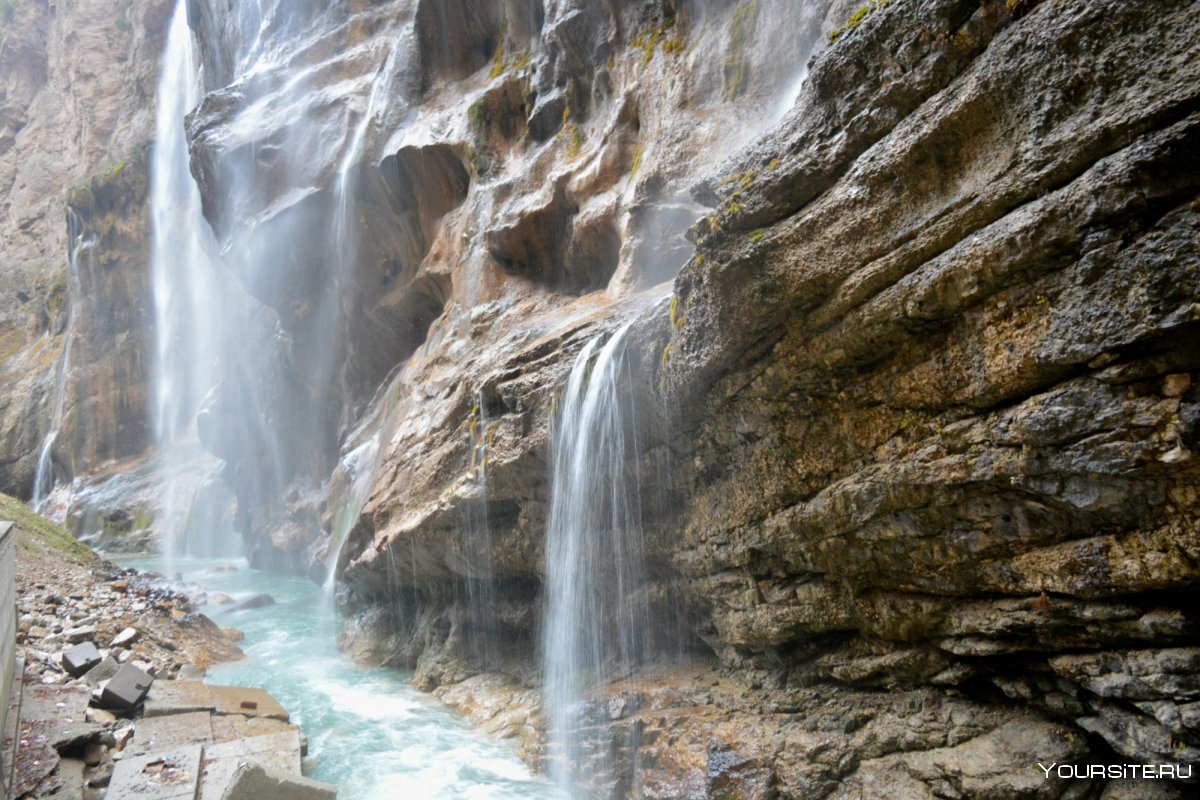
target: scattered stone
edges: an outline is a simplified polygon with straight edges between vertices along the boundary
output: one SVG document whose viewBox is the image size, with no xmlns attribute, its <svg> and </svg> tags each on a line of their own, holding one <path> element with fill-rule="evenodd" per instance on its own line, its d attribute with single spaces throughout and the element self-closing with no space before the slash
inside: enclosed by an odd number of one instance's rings
<svg viewBox="0 0 1200 800">
<path fill-rule="evenodd" d="M 220 629 L 223 636 L 228 640 L 234 642 L 239 642 L 245 639 L 244 633 L 240 629 L 232 627 L 225 627 Z"/>
<path fill-rule="evenodd" d="M 101 655 L 93 642 L 87 641 L 70 648 L 62 654 L 62 666 L 72 677 L 80 677 L 101 663 L 102 659 Z"/>
<path fill-rule="evenodd" d="M 111 761 L 105 761 L 96 767 L 87 781 L 87 786 L 95 788 L 103 788 L 109 785 L 115 766 L 115 762 Z"/>
<path fill-rule="evenodd" d="M 153 678 L 144 671 L 130 664 L 124 664 L 117 672 L 104 688 L 100 701 L 101 706 L 108 708 L 120 710 L 129 710 L 137 706 L 145 697 L 154 682 Z"/>
<path fill-rule="evenodd" d="M 114 637 L 110 645 L 112 647 L 128 647 L 138 640 L 140 633 L 136 628 L 130 627 L 126 627 Z"/>
<path fill-rule="evenodd" d="M 131 662 L 132 666 L 142 670 L 152 677 L 156 677 L 158 671 L 156 665 L 147 661 L 136 659 Z"/>
<path fill-rule="evenodd" d="M 124 748 L 128 742 L 132 739 L 135 734 L 135 729 L 133 725 L 127 725 L 118 729 L 113 732 L 114 742 L 113 746 L 119 750 Z"/>
<path fill-rule="evenodd" d="M 116 581 L 112 581 L 109 585 L 111 591 L 123 594 L 128 592 L 128 582 L 123 580 L 118 580 Z"/>
<path fill-rule="evenodd" d="M 237 769 L 227 789 L 221 796 L 220 800 L 261 800 L 266 797 L 278 800 L 336 800 L 336 789 L 330 785 L 253 764 L 245 764 Z"/>
<path fill-rule="evenodd" d="M 66 630 L 63 634 L 64 639 L 73 645 L 94 638 L 98 629 L 94 623 L 90 625 L 84 625 Z"/>
<path fill-rule="evenodd" d="M 227 594 L 220 592 L 213 592 L 208 594 L 208 604 L 213 605 L 230 605 L 236 603 L 235 599 Z"/>
<path fill-rule="evenodd" d="M 85 711 L 87 720 L 102 725 L 110 725 L 115 724 L 117 717 L 107 710 L 96 708 L 89 708 Z"/>
</svg>

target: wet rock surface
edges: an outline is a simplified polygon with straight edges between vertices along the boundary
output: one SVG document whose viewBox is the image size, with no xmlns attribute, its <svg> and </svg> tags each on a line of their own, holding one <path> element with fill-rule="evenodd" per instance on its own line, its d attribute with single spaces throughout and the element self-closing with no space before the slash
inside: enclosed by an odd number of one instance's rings
<svg viewBox="0 0 1200 800">
<path fill-rule="evenodd" d="M 53 419 L 57 384 L 64 384 L 73 406 L 64 417 L 74 431 L 59 442 L 55 454 L 60 481 L 100 466 L 103 461 L 141 452 L 146 443 L 145 408 L 146 371 L 153 342 L 147 316 L 149 228 L 143 148 L 153 135 L 155 78 L 172 3 L 167 0 L 134 0 L 117 8 L 104 0 L 90 0 L 68 6 L 21 3 L 6 7 L 0 52 L 0 211 L 7 223 L 0 241 L 0 481 L 0 492 L 29 497 L 42 441 L 61 420 Z M 69 206 L 86 205 L 92 235 L 101 249 L 91 270 L 74 276 L 69 266 L 74 236 L 65 221 Z M 76 351 L 74 369 L 60 369 L 68 339 Z M 73 201 L 99 187 L 84 204 Z"/>
<path fill-rule="evenodd" d="M 678 629 L 701 674 L 735 687 L 724 701 L 705 697 L 706 678 L 652 672 L 636 703 L 622 683 L 598 693 L 595 731 L 606 731 L 591 777 L 601 794 L 665 797 L 1061 797 L 1129 791 L 1127 781 L 1049 779 L 1036 768 L 1037 753 L 1064 763 L 1194 763 L 1198 743 L 1187 673 L 1199 631 L 1187 594 L 1197 585 L 1195 425 L 1197 354 L 1196 212 L 1197 52 L 1186 2 L 1069 4 L 917 1 L 880 4 L 817 56 L 788 118 L 696 184 L 692 194 L 711 209 L 688 233 L 696 246 L 667 299 L 635 312 L 631 394 L 639 399 L 640 474 L 657 476 L 655 491 L 644 491 L 652 607 L 656 591 L 675 600 L 654 616 L 662 629 Z M 535 644 L 546 497 L 548 430 L 565 365 L 588 337 L 622 319 L 612 315 L 505 352 L 502 369 L 454 416 L 418 425 L 422 444 L 402 435 L 350 537 L 345 577 L 366 609 L 346 628 L 345 645 L 359 658 L 415 666 L 419 684 L 542 755 L 534 712 L 514 723 L 475 696 L 491 685 L 500 699 L 537 689 L 515 656 L 495 679 L 471 652 L 473 608 L 444 583 L 453 574 L 467 587 L 480 568 L 448 558 L 470 518 L 468 493 L 473 425 L 488 429 L 487 493 L 494 579 L 506 604 L 501 640 Z M 499 227 L 492 250 L 509 251 L 523 237 L 559 248 L 538 232 L 537 215 L 565 214 L 549 194 L 531 206 L 527 228 Z M 1175 796 L 1186 789 L 1161 781 L 1137 785 L 1148 796 Z"/>
</svg>

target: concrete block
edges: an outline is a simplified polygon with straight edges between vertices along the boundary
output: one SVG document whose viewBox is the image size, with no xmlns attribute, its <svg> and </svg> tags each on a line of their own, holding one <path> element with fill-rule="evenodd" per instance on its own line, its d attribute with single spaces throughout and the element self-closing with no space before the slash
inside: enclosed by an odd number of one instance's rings
<svg viewBox="0 0 1200 800">
<path fill-rule="evenodd" d="M 94 642 L 86 641 L 69 648 L 62 655 L 62 667 L 73 677 L 80 677 L 103 661 L 101 655 Z"/>
<path fill-rule="evenodd" d="M 100 701 L 101 707 L 120 710 L 127 710 L 136 707 L 146 696 L 154 682 L 153 678 L 143 671 L 129 664 L 124 664 L 108 682 L 103 691 Z"/>
<path fill-rule="evenodd" d="M 215 711 L 215 702 L 207 686 L 197 681 L 185 680 L 159 681 L 154 685 L 146 699 L 144 713 L 146 717 L 165 716 L 200 711 Z"/>
<path fill-rule="evenodd" d="M 218 714 L 235 714 L 252 717 L 266 717 L 283 721 L 288 721 L 288 713 L 265 689 L 207 685 L 197 681 L 176 680 L 157 682 L 146 701 L 145 716 L 160 716 L 208 709 Z"/>
<path fill-rule="evenodd" d="M 120 668 L 120 664 L 110 656 L 104 659 L 84 674 L 83 679 L 89 686 L 96 688 L 100 686 L 102 682 L 109 680 L 114 677 Z"/>
<path fill-rule="evenodd" d="M 233 780 L 236 772 L 243 764 L 250 763 L 285 774 L 301 776 L 301 751 L 300 734 L 295 728 L 281 733 L 253 737 L 205 747 L 200 800 L 219 800 Z"/>
<path fill-rule="evenodd" d="M 260 688 L 252 688 L 214 685 L 208 687 L 213 698 L 216 714 L 236 714 L 252 717 L 265 717 L 287 722 L 290 714 L 267 692 Z"/>
</svg>

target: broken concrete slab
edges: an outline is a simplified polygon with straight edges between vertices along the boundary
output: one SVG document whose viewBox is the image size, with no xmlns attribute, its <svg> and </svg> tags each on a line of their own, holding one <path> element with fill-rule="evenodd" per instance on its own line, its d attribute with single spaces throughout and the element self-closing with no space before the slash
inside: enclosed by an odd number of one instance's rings
<svg viewBox="0 0 1200 800">
<path fill-rule="evenodd" d="M 334 786 L 270 769 L 254 764 L 244 764 L 237 770 L 220 800 L 261 800 L 268 798 L 275 800 L 335 800 L 337 792 Z"/>
<path fill-rule="evenodd" d="M 168 749 L 147 755 L 123 759 L 115 767 L 106 795 L 106 800 L 195 800 L 198 792 L 203 748 L 199 744 L 188 747 Z"/>
<path fill-rule="evenodd" d="M 50 794 L 44 796 L 44 800 L 79 800 L 83 795 L 85 762 L 79 759 L 63 758 L 59 764 L 56 782 L 60 783 L 59 788 Z"/>
<path fill-rule="evenodd" d="M 288 721 L 288 713 L 265 689 L 207 685 L 196 681 L 176 680 L 157 683 L 146 700 L 145 716 L 159 716 L 207 709 L 219 714 L 235 714 L 254 717 L 265 717 Z"/>
<path fill-rule="evenodd" d="M 236 772 L 244 764 L 251 763 L 286 774 L 299 776 L 301 772 L 301 737 L 296 729 L 285 732 L 242 739 L 206 747 L 203 762 L 203 775 L 199 800 L 219 800 L 233 780 Z"/>
<path fill-rule="evenodd" d="M 130 664 L 124 664 L 105 686 L 100 699 L 100 705 L 105 708 L 123 710 L 133 709 L 143 700 L 154 683 L 154 679 L 144 671 Z"/>
<path fill-rule="evenodd" d="M 211 719 L 214 743 L 220 743 L 270 734 L 283 733 L 294 729 L 292 725 L 278 720 L 264 717 L 251 717 L 235 714 L 216 716 Z M 301 737 L 302 755 L 304 755 L 304 741 Z"/>
<path fill-rule="evenodd" d="M 70 721 L 85 719 L 90 697 L 90 693 L 87 688 L 79 686 L 57 686 L 26 683 L 22 693 L 21 718 L 27 720 L 52 720 L 59 719 Z"/>
<path fill-rule="evenodd" d="M 102 725 L 85 721 L 84 716 L 74 719 L 43 719 L 29 720 L 22 738 L 46 743 L 56 751 L 72 750 L 80 748 L 87 743 L 98 739 L 105 729 Z"/>
<path fill-rule="evenodd" d="M 102 657 L 96 645 L 90 641 L 86 641 L 67 649 L 62 655 L 62 667 L 73 677 L 79 678 L 102 662 Z"/>
<path fill-rule="evenodd" d="M 21 721 L 18 731 L 18 740 L 22 745 L 15 749 L 14 762 L 11 767 L 12 797 L 22 797 L 45 785 L 48 790 L 53 790 L 54 786 L 45 784 L 48 780 L 53 784 L 53 776 L 57 769 L 60 759 L 58 754 L 43 737 L 36 735 L 33 722 Z"/>
<path fill-rule="evenodd" d="M 227 686 L 208 686 L 215 701 L 216 714 L 236 714 L 252 717 L 264 717 L 287 722 L 290 714 L 265 689 Z"/>
<path fill-rule="evenodd" d="M 152 688 L 145 701 L 144 712 L 145 717 L 161 716 L 201 711 L 215 711 L 215 702 L 207 686 L 197 681 L 186 680 L 158 681 Z"/>
<path fill-rule="evenodd" d="M 213 741 L 213 735 L 210 712 L 206 710 L 173 715 L 146 717 L 138 722 L 132 745 L 136 751 L 143 752 L 201 744 L 207 745 Z"/>
</svg>

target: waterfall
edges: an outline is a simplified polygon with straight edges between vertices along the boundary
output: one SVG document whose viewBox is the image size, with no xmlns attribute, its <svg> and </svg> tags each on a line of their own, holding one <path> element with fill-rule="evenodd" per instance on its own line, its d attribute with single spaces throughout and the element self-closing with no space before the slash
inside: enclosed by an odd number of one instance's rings
<svg viewBox="0 0 1200 800">
<path fill-rule="evenodd" d="M 554 442 L 552 493 L 546 544 L 547 611 L 543 637 L 544 701 L 548 726 L 552 776 L 557 784 L 570 792 L 574 782 L 572 773 L 606 774 L 610 755 L 605 742 L 586 734 L 585 700 L 587 690 L 609 676 L 628 674 L 645 659 L 649 620 L 644 606 L 635 602 L 633 594 L 644 582 L 645 550 L 640 519 L 639 477 L 629 464 L 636 461 L 637 443 L 630 432 L 634 426 L 621 392 L 627 381 L 626 340 L 630 325 L 626 324 L 602 344 L 601 337 L 590 342 L 576 358 L 560 405 Z"/>
<path fill-rule="evenodd" d="M 493 540 L 489 517 L 487 470 L 494 429 L 488 421 L 485 399 L 481 390 L 468 423 L 471 442 L 470 476 L 475 490 L 475 500 L 467 504 L 464 510 L 461 531 L 469 616 L 472 626 L 469 643 L 473 659 L 483 669 L 495 668 L 497 662 L 496 599 L 493 559 Z"/>
<path fill-rule="evenodd" d="M 56 374 L 50 429 L 40 446 L 31 499 L 32 507 L 40 513 L 45 509 L 56 482 L 54 454 L 63 420 L 65 408 L 66 391 L 71 369 L 71 358 L 75 326 L 75 313 L 70 298 L 77 296 L 79 291 L 79 268 L 81 256 L 94 245 L 92 240 L 86 237 L 82 225 L 74 212 L 68 210 L 68 236 L 71 243 L 68 264 L 67 320 L 64 334 L 64 348 Z"/>
<path fill-rule="evenodd" d="M 224 517 L 224 508 L 196 508 L 196 503 L 228 504 L 228 495 L 199 488 L 204 461 L 194 423 L 198 409 L 215 384 L 227 299 L 207 224 L 202 215 L 200 193 L 190 170 L 184 117 L 200 100 L 200 77 L 185 0 L 179 0 L 171 20 L 159 83 L 155 143 L 151 167 L 151 216 L 153 228 L 152 275 L 156 337 L 151 417 L 160 454 L 159 477 L 161 488 L 158 528 L 160 546 L 169 558 L 185 547 L 189 519 L 207 521 L 203 528 Z M 213 538 L 232 532 L 219 529 L 198 532 Z M 211 542 L 203 549 L 212 553 Z"/>
<path fill-rule="evenodd" d="M 334 511 L 331 523 L 331 545 L 325 559 L 326 574 L 324 584 L 325 593 L 331 596 L 336 586 L 336 573 L 341 555 L 349 534 L 367 502 L 381 459 L 381 443 L 383 432 L 378 430 L 372 437 L 352 450 L 342 459 L 339 470 L 342 481 L 336 473 L 331 482 L 329 504 Z"/>
</svg>

